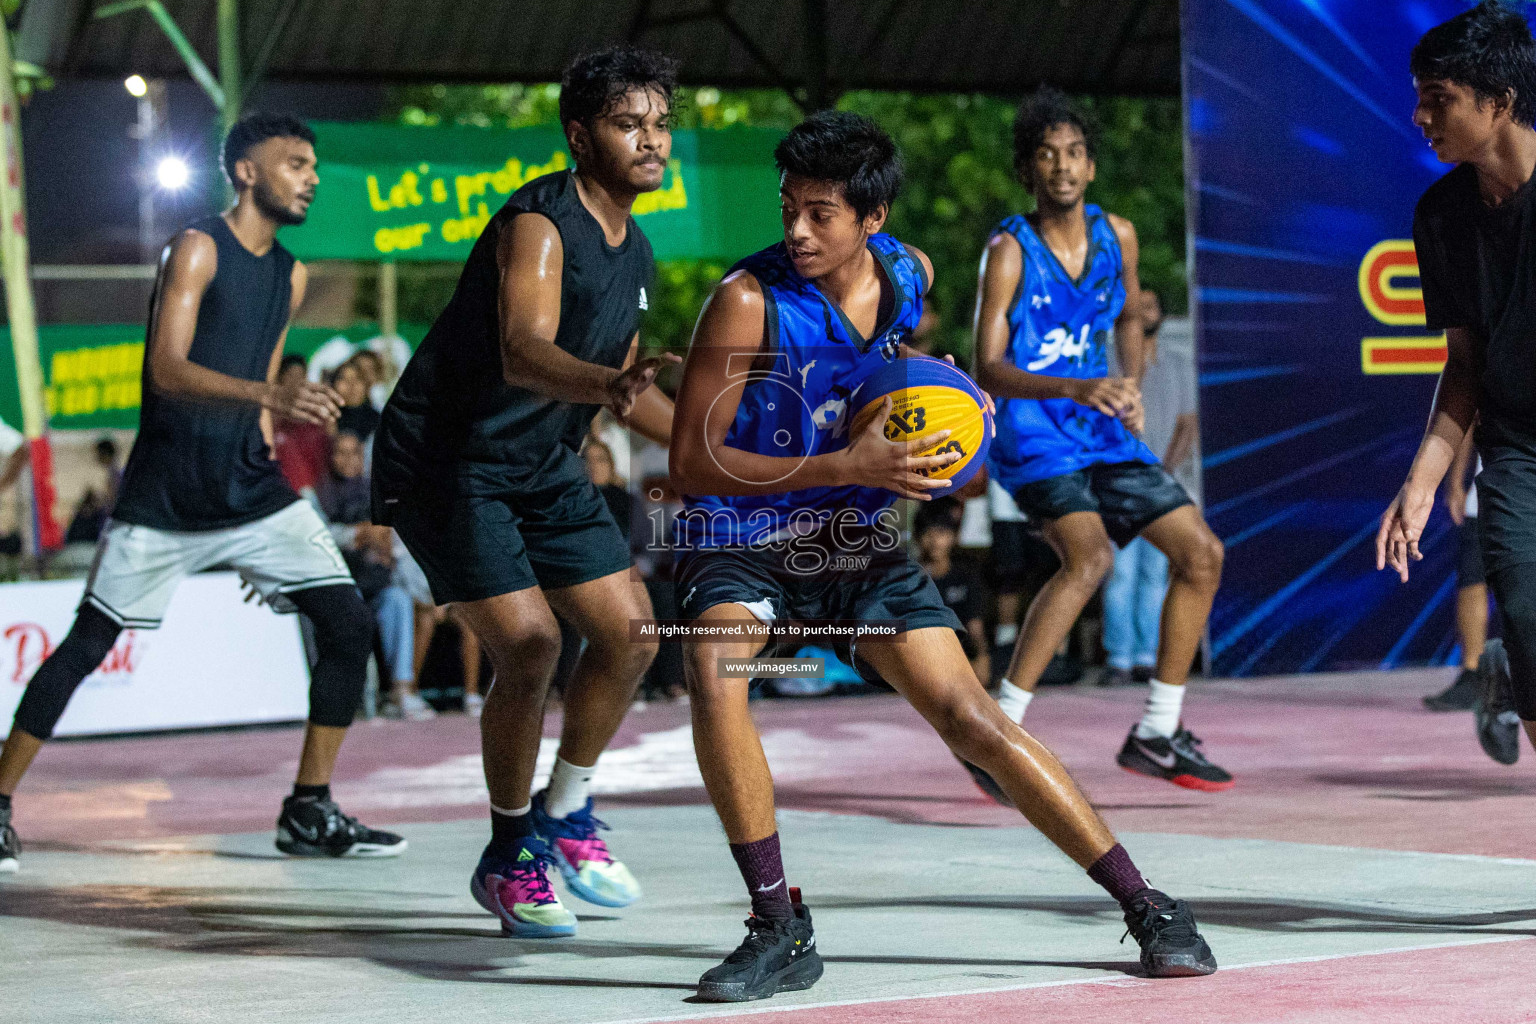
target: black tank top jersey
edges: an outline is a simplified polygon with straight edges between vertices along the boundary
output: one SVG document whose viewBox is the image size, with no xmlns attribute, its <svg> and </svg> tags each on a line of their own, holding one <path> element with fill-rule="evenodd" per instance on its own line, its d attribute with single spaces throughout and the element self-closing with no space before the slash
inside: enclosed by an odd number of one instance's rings
<svg viewBox="0 0 1536 1024">
<path fill-rule="evenodd" d="M 239 526 L 278 511 L 298 499 L 269 455 L 259 426 L 260 409 L 253 405 L 192 402 L 157 394 L 152 386 L 146 345 L 139 432 L 128 460 L 113 519 L 170 531 L 198 531 Z M 201 300 L 189 360 L 226 375 L 254 381 L 265 380 L 273 351 L 289 320 L 294 257 L 279 243 L 259 257 L 247 250 L 219 215 L 189 225 L 213 238 L 217 249 L 217 270 Z M 151 300 L 151 334 L 159 283 Z"/>
<path fill-rule="evenodd" d="M 510 385 L 504 379 L 499 340 L 497 247 L 499 236 L 521 212 L 545 215 L 559 230 L 563 247 L 561 306 L 555 345 L 581 360 L 614 368 L 623 366 L 655 273 L 650 244 L 631 217 L 623 243 L 610 247 L 600 224 L 581 203 L 572 172 L 559 172 L 539 177 L 514 193 L 488 224 L 470 253 L 454 294 L 407 366 L 387 405 L 376 437 L 373 458 L 376 521 L 388 522 L 391 501 L 409 494 L 483 496 L 518 493 L 527 481 L 568 467 L 599 406 L 573 404 Z"/>
</svg>

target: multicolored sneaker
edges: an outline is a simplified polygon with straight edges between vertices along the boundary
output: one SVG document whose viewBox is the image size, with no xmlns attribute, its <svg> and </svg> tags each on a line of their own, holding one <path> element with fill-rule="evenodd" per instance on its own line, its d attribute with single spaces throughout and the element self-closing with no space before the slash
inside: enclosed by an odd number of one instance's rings
<svg viewBox="0 0 1536 1024">
<path fill-rule="evenodd" d="M 571 892 L 587 902 L 610 908 L 624 907 L 635 902 L 642 894 L 640 885 L 626 866 L 612 857 L 604 841 L 598 837 L 598 831 L 610 828 L 593 815 L 593 801 L 590 797 L 581 809 L 563 818 L 550 817 L 545 808 L 546 791 L 533 796 L 532 807 L 533 825 L 538 834 L 550 840 L 551 858 Z"/>
<path fill-rule="evenodd" d="M 522 938 L 547 938 L 573 936 L 576 930 L 576 918 L 561 903 L 549 884 L 547 872 L 553 857 L 550 844 L 539 836 L 527 836 L 515 846 L 498 848 L 494 842 L 487 846 L 472 876 L 471 892 L 478 905 L 500 918 L 503 935 Z"/>
</svg>

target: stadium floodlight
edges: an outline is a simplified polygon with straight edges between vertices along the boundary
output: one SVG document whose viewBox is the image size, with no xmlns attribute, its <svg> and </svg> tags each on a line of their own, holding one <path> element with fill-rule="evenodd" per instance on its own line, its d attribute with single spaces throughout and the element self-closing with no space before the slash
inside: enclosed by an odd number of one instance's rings
<svg viewBox="0 0 1536 1024">
<path fill-rule="evenodd" d="M 161 188 L 170 191 L 178 191 L 186 186 L 190 182 L 191 172 L 189 166 L 182 158 L 175 156 L 168 156 L 161 159 L 156 166 L 155 173 L 156 181 Z"/>
<path fill-rule="evenodd" d="M 141 98 L 145 97 L 148 91 L 148 83 L 143 77 L 137 74 L 133 74 L 124 80 L 124 88 L 135 98 Z"/>
</svg>

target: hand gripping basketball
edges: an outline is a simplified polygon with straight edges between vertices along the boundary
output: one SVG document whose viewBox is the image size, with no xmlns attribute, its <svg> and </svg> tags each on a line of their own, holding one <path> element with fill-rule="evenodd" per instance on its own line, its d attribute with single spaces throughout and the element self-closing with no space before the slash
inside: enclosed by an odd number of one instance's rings
<svg viewBox="0 0 1536 1024">
<path fill-rule="evenodd" d="M 910 441 L 892 441 L 887 438 L 885 426 L 893 409 L 892 397 L 888 395 L 881 400 L 879 415 L 864 418 L 846 451 L 852 467 L 853 482 L 863 486 L 884 488 L 904 497 L 925 501 L 932 500 L 934 493 L 948 490 L 952 485 L 951 480 L 931 475 L 963 457 L 956 451 L 947 451 L 926 455 L 919 454 L 945 441 L 952 433 L 947 428 Z"/>
</svg>

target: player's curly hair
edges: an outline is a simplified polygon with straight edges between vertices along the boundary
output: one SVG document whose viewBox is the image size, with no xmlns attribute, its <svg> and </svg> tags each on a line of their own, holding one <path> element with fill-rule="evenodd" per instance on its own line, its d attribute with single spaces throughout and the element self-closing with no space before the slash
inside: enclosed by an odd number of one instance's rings
<svg viewBox="0 0 1536 1024">
<path fill-rule="evenodd" d="M 655 51 L 620 45 L 580 56 L 567 69 L 562 77 L 559 101 L 559 117 L 562 125 L 578 122 L 587 125 L 608 111 L 618 99 L 631 90 L 642 89 L 659 92 L 665 99 L 668 110 L 672 110 L 677 82 L 678 63 L 675 59 Z"/>
<path fill-rule="evenodd" d="M 235 179 L 234 168 L 236 163 L 247 155 L 251 148 L 270 138 L 298 138 L 313 145 L 316 140 L 315 134 L 305 122 L 293 115 L 262 112 L 253 112 L 240 119 L 229 130 L 225 137 L 222 152 L 222 162 L 224 170 L 232 183 Z"/>
<path fill-rule="evenodd" d="M 1470 87 L 1480 102 L 1513 94 L 1512 118 L 1521 125 L 1536 124 L 1536 45 L 1524 14 L 1497 0 L 1485 0 L 1477 6 L 1428 30 L 1413 48 L 1409 70 L 1416 79 L 1447 81 Z"/>
<path fill-rule="evenodd" d="M 789 132 L 775 147 L 774 159 L 780 173 L 836 183 L 841 186 L 844 198 L 862 220 L 883 206 L 888 209 L 899 193 L 904 173 L 901 157 L 892 138 L 870 118 L 851 112 L 821 111 L 807 118 Z"/>
<path fill-rule="evenodd" d="M 1060 90 L 1052 86 L 1043 85 L 1020 103 L 1013 124 L 1013 144 L 1015 169 L 1028 185 L 1029 162 L 1051 128 L 1064 124 L 1075 125 L 1083 134 L 1089 159 L 1097 159 L 1098 125 L 1089 113 Z"/>
</svg>

